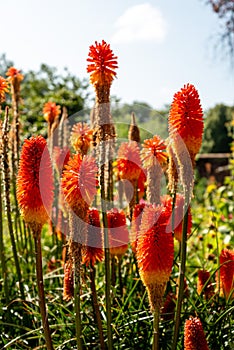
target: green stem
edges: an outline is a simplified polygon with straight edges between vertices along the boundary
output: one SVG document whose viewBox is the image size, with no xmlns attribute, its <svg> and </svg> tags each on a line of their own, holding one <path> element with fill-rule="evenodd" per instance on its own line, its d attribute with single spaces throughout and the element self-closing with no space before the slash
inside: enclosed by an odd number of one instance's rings
<svg viewBox="0 0 234 350">
<path fill-rule="evenodd" d="M 93 306 L 95 315 L 98 329 L 99 333 L 99 338 L 101 350 L 105 350 L 105 345 L 104 341 L 102 324 L 101 320 L 101 316 L 99 308 L 97 294 L 96 290 L 95 277 L 95 268 L 96 267 L 92 266 L 90 268 L 91 290 L 92 292 Z"/>
<path fill-rule="evenodd" d="M 111 305 L 111 299 L 110 295 L 111 287 L 110 261 L 109 236 L 108 238 L 108 225 L 106 207 L 104 179 L 105 175 L 105 165 L 101 165 L 100 183 L 101 195 L 102 218 L 104 229 L 104 239 L 105 261 L 105 282 L 106 280 L 105 289 L 106 302 L 107 324 L 107 328 L 108 346 L 108 350 L 112 350 L 113 349 L 112 340 L 112 329 L 111 322 L 112 324 Z M 103 150 L 102 148 L 101 152 L 105 152 L 105 147 L 103 144 Z"/>
<path fill-rule="evenodd" d="M 75 258 L 75 269 L 74 288 L 74 292 L 75 310 L 76 314 L 75 321 L 76 330 L 77 348 L 78 350 L 82 350 L 83 346 L 82 345 L 82 336 L 81 317 L 81 302 L 80 298 L 81 280 L 80 276 L 81 264 L 80 257 L 81 259 L 81 244 L 77 243 L 79 244 L 77 255 L 77 258 Z"/>
<path fill-rule="evenodd" d="M 119 258 L 118 259 L 118 270 L 119 286 L 120 296 L 123 297 L 123 283 L 122 278 L 121 263 L 121 259 L 122 261 L 121 257 Z"/>
<path fill-rule="evenodd" d="M 153 318 L 153 341 L 152 350 L 159 350 L 159 327 L 160 311 L 159 307 L 156 307 L 154 311 Z"/>
<path fill-rule="evenodd" d="M 9 123 L 8 114 L 8 108 L 6 108 L 5 117 L 3 125 L 3 137 L 2 135 L 3 143 L 3 168 L 4 180 L 5 200 L 5 204 L 8 224 L 8 228 L 10 236 L 11 241 L 14 260 L 16 268 L 16 271 L 19 283 L 19 287 L 22 299 L 25 299 L 24 288 L 22 280 L 22 276 L 20 267 L 15 239 L 12 222 L 12 217 L 11 215 L 12 211 L 10 199 L 10 173 L 8 157 L 8 121 Z"/>
<path fill-rule="evenodd" d="M 179 290 L 176 307 L 175 322 L 173 340 L 172 346 L 172 350 L 176 350 L 177 346 L 177 339 L 178 341 L 180 322 L 182 305 L 184 293 L 184 282 L 185 274 L 186 262 L 187 242 L 187 238 L 188 216 L 188 212 L 189 194 L 189 190 L 187 193 L 187 190 L 185 194 L 184 211 L 183 227 L 182 231 L 181 252 L 180 261 L 181 261 L 180 265 L 179 276 Z"/>
<path fill-rule="evenodd" d="M 3 217 L 2 198 L 2 187 L 1 185 L 2 181 L 1 174 L 1 170 L 0 173 L 0 257 L 2 272 L 3 279 L 4 291 L 6 302 L 7 304 L 9 300 L 8 296 L 9 296 L 8 290 L 7 271 L 5 256 L 4 242 L 3 239 Z"/>
<path fill-rule="evenodd" d="M 34 242 L 35 246 L 36 262 L 36 271 L 37 283 L 39 299 L 39 304 L 42 321 L 46 344 L 47 350 L 53 350 L 53 346 L 52 343 L 50 330 L 48 320 L 48 314 L 46 308 L 45 300 L 44 285 L 43 279 L 42 262 L 41 238 L 41 227 L 34 227 L 32 228 L 33 232 Z"/>
</svg>

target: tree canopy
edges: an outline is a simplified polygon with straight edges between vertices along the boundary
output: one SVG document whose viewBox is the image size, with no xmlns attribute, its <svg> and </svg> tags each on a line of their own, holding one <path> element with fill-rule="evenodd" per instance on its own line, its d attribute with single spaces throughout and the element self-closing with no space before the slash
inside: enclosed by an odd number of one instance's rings
<svg viewBox="0 0 234 350">
<path fill-rule="evenodd" d="M 202 149 L 202 153 L 226 153 L 230 152 L 230 145 L 232 138 L 229 132 L 229 128 L 230 124 L 234 117 L 234 107 L 230 107 L 223 104 L 219 104 L 212 108 L 207 112 L 205 119 L 204 137 Z"/>
</svg>

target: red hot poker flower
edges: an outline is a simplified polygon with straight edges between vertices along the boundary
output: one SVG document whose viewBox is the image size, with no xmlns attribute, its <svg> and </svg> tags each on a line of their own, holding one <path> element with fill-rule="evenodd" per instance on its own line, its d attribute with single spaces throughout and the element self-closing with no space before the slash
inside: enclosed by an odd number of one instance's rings
<svg viewBox="0 0 234 350">
<path fill-rule="evenodd" d="M 84 249 L 83 258 L 83 260 L 82 260 L 84 264 L 94 266 L 96 262 L 101 261 L 102 261 L 104 256 L 103 247 L 103 241 L 102 232 L 98 210 L 95 208 L 89 209 L 88 216 L 87 239 Z"/>
<path fill-rule="evenodd" d="M 68 147 L 66 146 L 62 148 L 55 146 L 53 150 L 53 158 L 57 169 L 59 173 L 61 173 L 64 167 L 68 162 L 70 157 L 70 151 Z"/>
<path fill-rule="evenodd" d="M 168 224 L 170 217 L 170 211 L 166 210 L 163 206 L 150 205 L 145 207 L 143 212 L 137 245 L 137 259 L 140 276 L 148 291 L 152 310 L 161 305 L 163 295 L 165 290 L 166 284 L 171 274 L 173 264 L 174 250 L 172 232 L 168 232 Z"/>
<path fill-rule="evenodd" d="M 9 90 L 9 88 L 8 81 L 1 76 L 0 77 L 0 104 L 5 101 L 5 92 L 6 94 Z"/>
<path fill-rule="evenodd" d="M 128 228 L 127 230 L 126 222 L 126 218 L 124 213 L 123 210 L 119 210 L 116 208 L 107 211 L 108 230 L 109 232 L 109 242 L 110 252 L 112 256 L 116 255 L 117 257 L 121 257 L 126 251 L 128 247 L 129 237 Z"/>
<path fill-rule="evenodd" d="M 167 233 L 167 227 L 170 216 L 170 212 L 165 210 L 162 206 L 149 205 L 144 208 L 138 239 L 137 250 L 137 259 L 141 277 L 143 281 L 146 285 L 152 283 L 163 283 L 168 281 L 172 270 L 174 249 L 172 234 L 171 232 Z"/>
<path fill-rule="evenodd" d="M 220 254 L 219 261 L 220 259 L 220 265 L 222 265 L 220 268 L 220 274 L 221 284 L 226 300 L 229 296 L 232 291 L 232 296 L 230 297 L 234 297 L 234 292 L 233 294 L 232 290 L 234 287 L 234 251 L 232 250 L 227 249 L 223 249 Z"/>
<path fill-rule="evenodd" d="M 205 350 L 209 350 L 209 349 L 200 319 L 197 317 L 191 317 L 185 322 L 184 337 L 184 349 L 187 350 L 201 350 L 199 349 Z"/>
<path fill-rule="evenodd" d="M 174 96 L 170 111 L 169 118 L 169 135 L 172 140 L 174 144 L 175 152 L 180 145 L 181 141 L 180 137 L 184 142 L 189 152 L 193 165 L 196 155 L 200 149 L 202 141 L 203 127 L 203 112 L 200 103 L 198 92 L 192 84 L 187 84 L 178 92 Z"/>
<path fill-rule="evenodd" d="M 93 137 L 93 130 L 91 129 L 90 128 L 88 124 L 84 123 L 78 123 L 74 125 L 73 124 L 70 141 L 73 147 L 77 152 L 83 154 L 83 155 L 87 154 L 91 144 Z"/>
<path fill-rule="evenodd" d="M 211 298 L 214 293 L 214 289 L 212 284 L 210 280 L 207 284 L 205 283 L 207 282 L 210 278 L 210 274 L 208 271 L 204 270 L 199 270 L 198 273 L 197 288 L 197 292 L 199 295 L 203 292 L 206 298 Z M 204 289 L 205 284 L 206 284 L 206 287 Z"/>
<path fill-rule="evenodd" d="M 115 56 L 110 48 L 110 45 L 103 40 L 102 39 L 102 43 L 95 42 L 95 45 L 90 46 L 90 48 L 87 61 L 91 63 L 87 67 L 87 72 L 90 73 L 90 82 L 94 85 L 98 84 L 102 85 L 106 84 L 110 86 L 113 80 L 116 75 L 115 69 L 118 68 L 117 63 L 117 57 Z"/>
<path fill-rule="evenodd" d="M 68 301 L 73 298 L 74 294 L 74 272 L 72 266 L 72 264 L 69 260 L 64 266 L 64 272 L 63 291 L 63 300 Z"/>
<path fill-rule="evenodd" d="M 174 209 L 174 235 L 177 240 L 181 242 L 182 236 L 183 223 L 184 207 L 184 196 L 181 194 L 177 193 L 176 196 L 176 201 Z M 170 195 L 166 195 L 161 197 L 161 201 L 164 206 L 171 212 L 171 217 L 170 221 L 171 229 L 172 227 L 172 199 Z M 192 207 L 188 206 L 188 218 L 187 233 L 187 237 L 191 234 L 192 226 L 192 219 L 191 208 Z"/>
<path fill-rule="evenodd" d="M 45 224 L 48 219 L 48 215 L 51 210 L 53 198 L 53 182 L 52 167 L 46 141 L 41 135 L 36 137 L 32 137 L 28 140 L 25 140 L 21 153 L 20 159 L 19 170 L 17 178 L 17 198 L 21 212 L 26 222 L 32 225 L 36 224 L 41 225 Z"/>
<path fill-rule="evenodd" d="M 60 106 L 53 102 L 48 102 L 44 104 L 43 111 L 44 117 L 47 122 L 51 125 L 57 120 L 60 114 Z"/>
<path fill-rule="evenodd" d="M 72 157 L 71 156 L 69 160 L 63 171 L 61 183 L 65 201 L 74 213 L 79 216 L 84 214 L 92 203 L 94 199 L 96 193 L 97 181 L 97 173 L 98 169 L 96 164 L 95 159 L 90 156 L 85 156 L 82 158 L 81 154 L 77 154 Z"/>
<path fill-rule="evenodd" d="M 157 164 L 158 162 L 161 166 L 167 162 L 167 158 L 166 147 L 165 141 L 160 138 L 160 137 L 156 135 L 151 139 L 146 139 L 143 144 L 143 148 L 141 153 L 144 167 L 147 168 Z"/>
<path fill-rule="evenodd" d="M 14 67 L 10 67 L 7 72 L 6 75 L 10 78 L 8 78 L 11 83 L 13 84 L 17 81 L 19 84 L 24 78 L 24 77 L 20 72 L 20 70 L 18 70 Z"/>
<path fill-rule="evenodd" d="M 135 254 L 136 252 L 137 243 L 139 231 L 140 228 L 143 211 L 143 208 L 144 210 L 146 204 L 144 202 L 142 203 L 136 204 L 136 205 L 133 210 L 133 214 L 131 224 L 131 233 L 130 238 L 132 250 Z"/>
<path fill-rule="evenodd" d="M 142 165 L 140 157 L 140 150 L 136 142 L 135 141 L 131 141 L 129 142 L 125 142 L 120 145 L 118 152 L 117 166 L 119 178 L 122 180 L 126 179 L 132 182 L 138 181 L 139 178 L 141 174 L 142 169 Z"/>
</svg>

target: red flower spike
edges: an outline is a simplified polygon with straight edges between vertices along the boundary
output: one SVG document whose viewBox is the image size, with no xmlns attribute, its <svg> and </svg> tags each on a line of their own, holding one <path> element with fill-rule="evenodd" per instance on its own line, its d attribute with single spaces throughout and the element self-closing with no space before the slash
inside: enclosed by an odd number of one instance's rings
<svg viewBox="0 0 234 350">
<path fill-rule="evenodd" d="M 142 169 L 140 175 L 141 176 L 139 176 L 137 185 L 138 195 L 138 200 L 142 199 L 144 197 L 145 191 L 146 176 L 144 171 Z"/>
<path fill-rule="evenodd" d="M 103 40 L 102 39 L 102 43 L 95 42 L 95 45 L 90 46 L 90 48 L 87 61 L 91 63 L 87 67 L 87 72 L 90 73 L 90 81 L 93 85 L 98 84 L 102 85 L 106 84 L 110 85 L 116 75 L 115 69 L 118 68 L 117 61 L 117 57 L 115 56 L 110 48 L 110 45 Z"/>
<path fill-rule="evenodd" d="M 24 78 L 24 77 L 20 72 L 20 70 L 18 70 L 14 67 L 10 67 L 7 72 L 6 75 L 7 77 L 8 75 L 8 79 L 13 85 L 16 82 L 20 83 Z"/>
<path fill-rule="evenodd" d="M 43 110 L 43 114 L 46 121 L 51 125 L 57 120 L 59 116 L 61 111 L 61 107 L 55 103 L 53 102 L 48 102 L 44 104 Z"/>
<path fill-rule="evenodd" d="M 68 162 L 70 157 L 70 151 L 68 147 L 66 146 L 62 148 L 55 146 L 53 150 L 53 158 L 56 166 L 59 173 L 61 173 L 63 169 Z"/>
<path fill-rule="evenodd" d="M 122 180 L 128 180 L 132 182 L 138 181 L 142 171 L 142 165 L 140 157 L 140 150 L 136 142 L 134 141 L 130 141 L 132 142 L 126 142 L 121 144 L 118 151 L 117 166 L 119 178 Z"/>
<path fill-rule="evenodd" d="M 176 195 L 176 201 L 174 209 L 174 235 L 176 239 L 180 242 L 181 242 L 182 238 L 183 220 L 184 202 L 184 196 L 178 193 Z M 170 225 L 172 225 L 172 198 L 168 195 L 166 195 L 161 197 L 161 201 L 164 206 L 171 212 L 171 216 Z M 187 233 L 187 237 L 189 237 L 191 233 L 192 229 L 192 219 L 191 208 L 192 207 L 188 206 L 188 220 Z"/>
<path fill-rule="evenodd" d="M 19 170 L 17 178 L 17 198 L 20 209 L 25 221 L 30 224 L 37 224 L 41 225 L 45 224 L 48 219 L 48 215 L 51 210 L 53 198 L 53 180 L 52 167 L 46 141 L 42 136 L 37 136 L 25 141 L 21 151 Z"/>
<path fill-rule="evenodd" d="M 174 315 L 176 303 L 176 295 L 171 292 L 170 291 L 167 295 L 161 311 L 161 315 L 163 320 L 170 320 L 174 319 Z"/>
<path fill-rule="evenodd" d="M 174 250 L 172 232 L 167 232 L 167 228 L 170 217 L 170 212 L 161 206 L 150 205 L 145 207 L 143 212 L 137 245 L 137 259 L 140 275 L 143 282 L 146 286 L 156 284 L 162 284 L 167 282 L 171 274 L 173 264 Z"/>
<path fill-rule="evenodd" d="M 182 138 L 187 148 L 191 158 L 193 165 L 196 154 L 199 152 L 201 145 L 202 141 L 203 127 L 203 112 L 201 107 L 198 93 L 194 86 L 190 84 L 186 84 L 179 92 L 177 92 L 174 96 L 169 115 L 169 135 L 172 140 L 177 143 L 181 143 L 180 139 L 178 139 L 178 135 Z"/>
<path fill-rule="evenodd" d="M 9 88 L 8 81 L 1 76 L 0 77 L 0 104 L 4 102 L 5 100 L 5 93 L 9 92 Z"/>
<path fill-rule="evenodd" d="M 131 231 L 130 238 L 132 250 L 135 254 L 136 252 L 136 250 L 138 238 L 141 222 L 143 211 L 145 207 L 146 204 L 145 203 L 142 203 L 135 205 L 133 212 L 131 224 Z"/>
<path fill-rule="evenodd" d="M 160 137 L 156 135 L 151 139 L 146 139 L 143 144 L 143 148 L 141 153 L 144 167 L 147 168 L 157 164 L 158 162 L 161 166 L 164 164 L 166 164 L 167 160 L 166 146 L 165 141 L 160 138 Z"/>
<path fill-rule="evenodd" d="M 71 136 L 70 140 L 71 144 L 76 151 L 84 155 L 87 154 L 91 144 L 93 137 L 93 130 L 91 129 L 90 128 L 88 124 L 84 123 L 78 123 L 72 126 Z"/>
<path fill-rule="evenodd" d="M 209 350 L 209 349 L 203 329 L 200 319 L 197 317 L 191 317 L 185 322 L 184 337 L 184 350 L 201 350 L 199 349 L 205 350 Z"/>
<path fill-rule="evenodd" d="M 223 249 L 220 254 L 219 261 L 220 261 L 220 265 L 223 265 L 220 268 L 220 274 L 221 284 L 224 294 L 225 298 L 227 299 L 229 298 L 231 291 L 232 293 L 231 298 L 233 298 L 234 296 L 233 290 L 234 286 L 234 251 L 232 250 L 227 249 Z"/>
<path fill-rule="evenodd" d="M 199 270 L 198 272 L 197 289 L 197 293 L 200 295 L 203 289 L 203 292 L 206 298 L 211 298 L 214 293 L 214 289 L 212 283 L 211 284 L 210 280 L 204 289 L 204 286 L 206 283 L 210 278 L 210 274 L 208 271 L 204 270 Z"/>
<path fill-rule="evenodd" d="M 63 171 L 61 183 L 65 201 L 74 213 L 79 216 L 83 213 L 87 211 L 89 206 L 93 203 L 94 197 L 96 193 L 97 181 L 97 173 L 98 169 L 96 164 L 95 159 L 90 156 L 85 156 L 82 158 L 81 154 L 77 154 L 72 157 L 71 156 L 69 160 Z"/>
<path fill-rule="evenodd" d="M 115 208 L 114 208 L 108 211 L 107 212 L 108 229 L 109 233 L 109 242 L 110 252 L 112 256 L 116 256 L 120 258 L 122 256 L 123 256 L 127 249 L 128 248 L 129 236 L 128 230 L 126 224 L 126 218 L 124 213 L 123 210 L 119 210 Z"/>
<path fill-rule="evenodd" d="M 99 213 L 97 209 L 93 208 L 89 210 L 88 215 L 87 239 L 83 257 L 82 262 L 88 266 L 89 265 L 94 266 L 96 262 L 101 261 L 102 261 L 104 256 L 102 231 L 100 222 Z"/>
<path fill-rule="evenodd" d="M 63 300 L 68 301 L 72 299 L 74 295 L 74 273 L 73 271 L 72 264 L 69 260 L 64 266 L 64 272 L 63 291 Z"/>
</svg>

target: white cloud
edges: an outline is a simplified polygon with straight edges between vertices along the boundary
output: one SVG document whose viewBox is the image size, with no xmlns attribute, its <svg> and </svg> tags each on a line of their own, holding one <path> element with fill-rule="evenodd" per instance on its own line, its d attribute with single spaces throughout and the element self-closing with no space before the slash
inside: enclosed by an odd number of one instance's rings
<svg viewBox="0 0 234 350">
<path fill-rule="evenodd" d="M 115 23 L 116 31 L 112 37 L 112 42 L 117 43 L 124 43 L 144 41 L 149 41 L 162 42 L 165 37 L 167 24 L 162 14 L 159 9 L 155 7 L 148 3 L 137 5 L 129 8 L 119 17 Z"/>
</svg>

